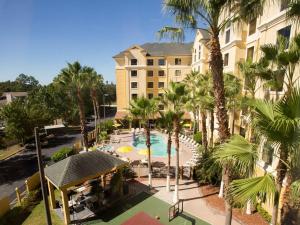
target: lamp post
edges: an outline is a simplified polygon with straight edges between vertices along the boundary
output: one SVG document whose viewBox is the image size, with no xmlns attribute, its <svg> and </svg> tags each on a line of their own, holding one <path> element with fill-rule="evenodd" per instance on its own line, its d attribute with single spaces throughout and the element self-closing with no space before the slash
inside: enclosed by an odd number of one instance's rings
<svg viewBox="0 0 300 225">
<path fill-rule="evenodd" d="M 104 111 L 103 116 L 103 120 L 105 120 L 105 115 L 106 117 L 105 112 L 105 97 L 106 97 L 110 96 L 107 94 L 103 94 L 103 105 Z"/>
</svg>

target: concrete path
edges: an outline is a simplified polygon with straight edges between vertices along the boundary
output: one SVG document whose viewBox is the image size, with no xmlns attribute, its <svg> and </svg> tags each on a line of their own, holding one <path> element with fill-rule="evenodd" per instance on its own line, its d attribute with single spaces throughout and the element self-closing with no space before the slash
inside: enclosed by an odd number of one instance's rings
<svg viewBox="0 0 300 225">
<path fill-rule="evenodd" d="M 183 207 L 184 211 L 209 223 L 212 225 L 221 225 L 225 223 L 225 215 L 221 212 L 208 206 L 204 198 L 205 198 L 200 191 L 199 184 L 198 186 L 197 182 L 185 180 L 180 180 L 179 193 L 179 198 L 184 201 Z M 174 204 L 172 202 L 173 191 L 169 192 L 166 191 L 165 183 L 165 179 L 153 179 L 153 186 L 158 192 L 154 194 L 154 196 L 170 204 Z M 241 225 L 241 224 L 233 220 L 231 225 Z M 147 181 L 143 181 L 143 183 L 147 184 Z M 172 185 L 172 189 L 174 188 Z M 171 182 L 174 183 L 174 181 Z"/>
</svg>

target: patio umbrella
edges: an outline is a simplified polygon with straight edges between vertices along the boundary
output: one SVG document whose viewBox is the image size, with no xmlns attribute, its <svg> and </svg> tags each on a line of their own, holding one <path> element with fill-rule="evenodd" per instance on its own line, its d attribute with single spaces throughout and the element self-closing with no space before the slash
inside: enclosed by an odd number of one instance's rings
<svg viewBox="0 0 300 225">
<path fill-rule="evenodd" d="M 148 155 L 148 149 L 143 149 L 139 150 L 138 154 L 143 155 Z M 152 150 L 150 150 L 150 154 L 152 154 Z"/>
<path fill-rule="evenodd" d="M 120 125 L 122 124 L 117 123 L 112 125 L 116 128 L 117 128 L 123 125 Z"/>
<path fill-rule="evenodd" d="M 191 128 L 191 124 L 190 123 L 186 123 L 182 125 L 184 126 L 182 127 Z"/>
<path fill-rule="evenodd" d="M 132 151 L 133 149 L 133 147 L 129 146 L 121 146 L 123 147 L 119 147 L 117 150 L 118 152 L 123 153 L 127 153 Z"/>
</svg>

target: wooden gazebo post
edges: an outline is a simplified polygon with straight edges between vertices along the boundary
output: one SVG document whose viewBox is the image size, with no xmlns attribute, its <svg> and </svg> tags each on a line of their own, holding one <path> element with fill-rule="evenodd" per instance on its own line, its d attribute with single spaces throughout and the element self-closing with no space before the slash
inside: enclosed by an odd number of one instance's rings
<svg viewBox="0 0 300 225">
<path fill-rule="evenodd" d="M 49 197 L 51 209 L 55 209 L 55 200 L 54 187 L 52 183 L 48 180 L 47 181 L 48 185 Z"/>
<path fill-rule="evenodd" d="M 64 222 L 66 225 L 70 224 L 70 215 L 68 201 L 67 191 L 68 190 L 64 189 L 59 190 L 61 191 L 62 202 L 63 206 Z"/>
</svg>

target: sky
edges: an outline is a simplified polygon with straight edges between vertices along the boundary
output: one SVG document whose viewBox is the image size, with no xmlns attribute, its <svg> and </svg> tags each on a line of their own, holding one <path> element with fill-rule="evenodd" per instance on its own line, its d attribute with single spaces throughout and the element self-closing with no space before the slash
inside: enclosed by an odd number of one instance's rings
<svg viewBox="0 0 300 225">
<path fill-rule="evenodd" d="M 0 81 L 13 80 L 20 74 L 32 75 L 43 84 L 50 83 L 60 70 L 65 67 L 67 62 L 78 60 L 81 64 L 93 67 L 98 73 L 102 74 L 105 80 L 115 82 L 114 68 L 115 64 L 112 56 L 133 45 L 159 41 L 156 32 L 165 25 L 174 25 L 174 18 L 162 10 L 162 0 L 0 0 Z M 191 42 L 194 38 L 194 32 L 187 32 L 185 42 Z"/>
</svg>

